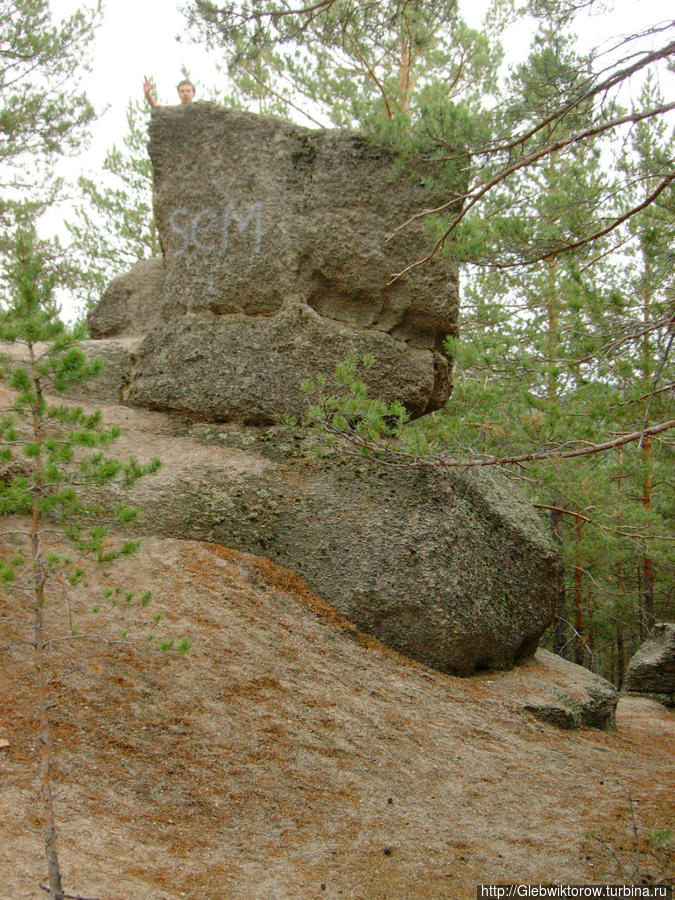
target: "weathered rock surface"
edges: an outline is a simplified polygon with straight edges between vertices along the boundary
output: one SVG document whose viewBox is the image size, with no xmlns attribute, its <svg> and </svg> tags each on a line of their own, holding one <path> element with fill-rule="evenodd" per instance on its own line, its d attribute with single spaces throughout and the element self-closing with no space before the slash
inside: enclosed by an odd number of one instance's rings
<svg viewBox="0 0 675 900">
<path fill-rule="evenodd" d="M 142 335 L 171 318 L 172 310 L 167 307 L 164 289 L 164 263 L 162 258 L 140 261 L 128 272 L 114 278 L 104 293 L 99 304 L 89 313 L 88 320 L 90 332 L 93 339 Z"/>
<path fill-rule="evenodd" d="M 115 454 L 136 456 L 142 462 L 159 455 L 165 465 L 158 475 L 138 483 L 127 498 L 142 510 L 142 529 L 148 534 L 203 539 L 264 556 L 302 575 L 311 586 L 359 628 L 401 652 L 441 671 L 464 675 L 481 668 L 501 669 L 533 653 L 553 615 L 559 560 L 533 509 L 503 476 L 482 471 L 443 479 L 433 470 L 388 470 L 343 463 L 339 458 L 314 459 L 307 439 L 292 430 L 193 425 L 188 435 L 172 417 L 116 406 L 107 416 L 125 429 Z M 87 347 L 115 364 L 109 366 L 98 388 L 70 392 L 78 402 L 115 402 L 124 390 L 125 362 L 132 366 L 135 338 L 89 342 Z M 109 486 L 97 500 L 108 507 L 123 499 Z"/>
<path fill-rule="evenodd" d="M 518 666 L 509 672 L 456 679 L 411 663 L 350 628 L 296 576 L 264 559 L 241 555 L 213 544 L 146 537 L 137 556 L 93 571 L 76 620 L 84 633 L 106 630 L 90 599 L 115 586 L 154 588 L 153 610 L 164 611 L 170 633 L 191 639 L 190 654 L 129 652 L 119 646 L 79 641 L 65 661 L 83 673 L 55 712 L 61 753 L 54 785 L 59 792 L 60 836 L 72 894 L 131 900 L 226 900 L 344 900 L 465 900 L 476 897 L 476 883 L 530 883 L 614 884 L 636 864 L 629 797 L 635 798 L 636 825 L 641 831 L 640 872 L 656 885 L 672 882 L 672 851 L 664 825 L 672 821 L 672 784 L 675 779 L 675 718 L 666 708 L 639 697 L 623 697 L 618 704 L 616 733 L 561 731 L 523 712 L 521 699 L 547 677 L 543 665 Z M 11 743 L 0 755 L 0 868 L 4 900 L 37 900 L 35 886 L 45 879 L 40 824 L 32 813 L 35 730 L 34 676 L 30 653 L 15 650 L 2 658 L 0 735 Z M 143 635 L 144 618 L 134 611 L 129 623 Z M 105 853 L 91 835 L 105 834 Z M 552 669 L 547 679 L 554 688 L 559 675 Z M 105 633 L 116 636 L 115 615 Z M 666 836 L 660 847 L 646 835 Z M 3 623 L 3 641 L 14 635 Z M 146 413 L 149 426 L 162 417 Z"/>
<path fill-rule="evenodd" d="M 645 641 L 631 659 L 626 673 L 623 687 L 626 692 L 647 694 L 670 706 L 675 706 L 675 623 L 657 623 Z"/>
<path fill-rule="evenodd" d="M 377 359 L 375 367 L 358 372 L 366 380 L 373 395 L 401 400 L 415 417 L 444 403 L 451 376 L 447 359 L 436 351 L 410 348 L 382 332 L 361 330 L 320 316 L 308 306 L 300 305 L 284 308 L 277 316 L 257 318 L 241 315 L 219 316 L 206 327 L 194 316 L 185 316 L 151 332 L 141 346 L 128 399 L 132 405 L 176 411 L 209 420 L 231 421 L 264 426 L 281 421 L 288 413 L 301 417 L 307 406 L 307 395 L 300 390 L 302 381 L 324 371 L 329 376 L 350 351 L 361 357 L 371 352 Z"/>
<path fill-rule="evenodd" d="M 279 423 L 289 411 L 300 416 L 306 404 L 298 386 L 304 377 L 329 376 L 349 350 L 373 355 L 377 363 L 362 375 L 371 394 L 403 402 L 414 417 L 441 407 L 451 393 L 451 361 L 441 352 L 444 338 L 457 332 L 458 305 L 457 272 L 452 262 L 440 258 L 391 283 L 391 276 L 427 253 L 430 238 L 422 221 L 393 234 L 413 214 L 447 199 L 427 188 L 428 173 L 398 166 L 391 152 L 347 131 L 311 131 L 277 120 L 203 103 L 152 111 L 150 151 L 154 167 L 154 210 L 165 259 L 144 262 L 113 282 L 89 322 L 94 338 L 151 332 L 136 358 L 129 401 L 159 409 L 178 409 L 199 419 Z"/>
<path fill-rule="evenodd" d="M 533 652 L 553 613 L 559 560 L 531 507 L 502 476 L 484 473 L 441 480 L 434 472 L 381 471 L 348 467 L 334 459 L 307 459 L 304 444 L 288 431 L 202 427 L 192 428 L 191 437 L 153 438 L 147 454 L 160 456 L 167 464 L 158 474 L 135 485 L 130 500 L 143 510 L 142 528 L 149 533 L 203 539 L 266 557 L 302 575 L 311 587 L 358 627 L 401 652 L 441 671 L 465 675 L 479 668 L 505 668 Z M 132 411 L 128 411 L 123 440 L 136 456 L 141 442 L 134 434 Z"/>
<path fill-rule="evenodd" d="M 615 717 L 618 695 L 614 687 L 610 682 L 582 667 L 540 648 L 532 660 L 525 663 L 523 667 L 506 678 L 499 677 L 494 683 L 496 692 L 505 697 L 517 698 L 523 709 L 545 722 L 566 729 L 574 729 L 585 726 L 607 730 L 615 727 Z M 527 675 L 520 685 L 519 676 L 526 671 Z"/>
<path fill-rule="evenodd" d="M 150 329 L 139 347 L 129 348 L 126 375 L 114 367 L 108 382 L 124 403 L 187 414 L 192 419 L 261 426 L 280 422 L 288 412 L 302 414 L 306 401 L 299 388 L 303 378 L 329 374 L 349 352 L 374 355 L 376 362 L 363 376 L 372 394 L 402 401 L 415 416 L 442 406 L 451 392 L 451 362 L 438 351 L 445 336 L 457 332 L 456 269 L 442 258 L 390 285 L 390 276 L 425 253 L 429 237 L 420 221 L 390 237 L 409 216 L 442 200 L 424 186 L 425 172 L 398 169 L 391 154 L 348 132 L 312 132 L 279 121 L 202 104 L 153 111 L 150 150 L 153 162 L 155 215 L 164 251 L 164 264 L 143 264 L 113 285 L 92 321 L 93 334 L 119 334 Z M 464 675 L 481 668 L 502 669 L 531 654 L 553 615 L 559 559 L 531 507 L 504 478 L 483 472 L 442 479 L 435 471 L 381 471 L 344 465 L 339 459 L 309 460 L 306 442 L 282 429 L 194 426 L 187 440 L 174 419 L 162 427 L 175 435 L 171 445 L 130 434 L 129 452 L 173 460 L 148 487 L 142 480 L 134 489 L 148 533 L 204 539 L 266 557 L 298 573 L 357 627 L 409 656 L 442 671 Z M 131 409 L 114 415 L 134 422 Z"/>
<path fill-rule="evenodd" d="M 154 170 L 154 212 L 165 255 L 167 299 L 192 312 L 265 316 L 277 313 L 289 299 L 306 303 L 327 318 L 385 332 L 424 349 L 436 347 L 457 327 L 457 276 L 454 266 L 442 258 L 419 268 L 389 287 L 391 276 L 424 254 L 430 239 L 423 221 L 390 237 L 410 216 L 448 197 L 436 196 L 423 184 L 428 173 L 398 168 L 391 152 L 345 130 L 312 131 L 279 120 L 228 109 L 206 102 L 186 107 L 158 108 L 152 112 L 149 148 Z"/>
</svg>

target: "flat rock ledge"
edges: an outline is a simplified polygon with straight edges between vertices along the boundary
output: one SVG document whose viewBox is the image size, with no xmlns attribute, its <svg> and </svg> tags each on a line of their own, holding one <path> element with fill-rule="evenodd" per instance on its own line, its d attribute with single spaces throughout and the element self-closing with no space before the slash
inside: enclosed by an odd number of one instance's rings
<svg viewBox="0 0 675 900">
<path fill-rule="evenodd" d="M 610 682 L 588 670 L 540 647 L 532 659 L 525 661 L 511 673 L 499 675 L 494 682 L 495 692 L 518 703 L 522 709 L 548 724 L 567 730 L 589 727 L 612 731 L 616 726 L 616 708 L 618 700 L 618 693 Z"/>
</svg>

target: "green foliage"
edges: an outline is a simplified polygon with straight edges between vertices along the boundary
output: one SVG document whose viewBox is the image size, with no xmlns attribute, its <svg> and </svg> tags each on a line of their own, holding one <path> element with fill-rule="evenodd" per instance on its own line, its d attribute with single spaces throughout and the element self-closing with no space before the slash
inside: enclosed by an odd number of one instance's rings
<svg viewBox="0 0 675 900">
<path fill-rule="evenodd" d="M 672 829 L 667 827 L 661 827 L 652 830 L 649 834 L 647 839 L 651 846 L 670 850 L 675 842 L 674 834 Z"/>
<path fill-rule="evenodd" d="M 313 428 L 318 435 L 325 435 L 329 444 L 333 435 L 354 437 L 366 442 L 378 441 L 387 437 L 399 436 L 409 417 L 403 405 L 397 402 L 389 403 L 379 399 L 372 399 L 368 397 L 365 383 L 358 378 L 359 359 L 352 353 L 342 362 L 337 365 L 332 382 L 333 393 L 328 393 L 326 379 L 320 376 L 313 380 L 305 380 L 302 385 L 311 402 L 306 414 L 305 423 Z M 361 360 L 361 364 L 367 369 L 376 362 L 370 354 Z"/>
<path fill-rule="evenodd" d="M 89 9 L 80 9 L 56 25 L 51 19 L 48 0 L 4 0 L 0 17 L 0 53 L 2 60 L 0 71 L 0 130 L 3 139 L 0 143 L 0 162 L 3 168 L 3 180 L 0 196 L 0 252 L 6 252 L 12 241 L 12 234 L 17 220 L 31 210 L 33 214 L 53 201 L 61 186 L 53 173 L 53 164 L 60 156 L 80 150 L 95 111 L 80 86 L 80 78 L 87 65 L 86 51 L 100 17 L 100 3 Z"/>
<path fill-rule="evenodd" d="M 467 456 L 506 457 L 549 448 L 593 445 L 672 417 L 666 385 L 673 380 L 669 363 L 668 308 L 673 296 L 672 268 L 668 261 L 673 239 L 673 190 L 666 190 L 615 239 L 622 252 L 612 257 L 610 241 L 597 241 L 527 267 L 510 268 L 510 263 L 583 239 L 599 207 L 610 218 L 636 206 L 672 166 L 673 148 L 659 119 L 647 119 L 634 128 L 631 152 L 622 154 L 623 184 L 603 174 L 598 147 L 587 141 L 524 168 L 501 186 L 491 201 L 495 212 L 487 221 L 469 221 L 463 235 L 467 257 L 491 263 L 483 269 L 471 269 L 465 290 L 461 338 L 448 342 L 447 351 L 456 358 L 456 388 L 447 409 L 415 427 Z M 631 444 L 608 454 L 551 463 L 532 463 L 520 471 L 522 482 L 538 505 L 562 509 L 562 534 L 569 613 L 573 597 L 582 605 L 576 622 L 566 621 L 567 635 L 577 643 L 578 659 L 620 682 L 626 662 L 654 616 L 671 616 L 673 591 L 671 482 L 672 444 L 663 438 Z M 540 120 L 555 107 L 555 92 L 582 95 L 590 80 L 588 62 L 574 57 L 569 41 L 546 22 L 537 33 L 529 61 L 514 71 L 509 84 L 511 100 L 500 110 L 505 124 Z M 558 139 L 592 126 L 597 112 L 581 101 L 565 119 L 550 122 Z M 652 109 L 661 99 L 649 79 L 639 106 Z"/>
<path fill-rule="evenodd" d="M 114 481 L 128 487 L 160 466 L 156 459 L 144 466 L 135 460 L 120 461 L 103 452 L 121 434 L 118 428 L 105 428 L 100 415 L 64 405 L 51 405 L 47 398 L 51 392 L 61 393 L 70 384 L 86 382 L 100 371 L 100 364 L 90 364 L 60 320 L 52 294 L 56 280 L 52 266 L 32 228 L 17 232 L 13 256 L 5 265 L 5 278 L 11 290 L 10 301 L 0 312 L 0 339 L 19 345 L 19 358 L 4 367 L 3 375 L 11 401 L 0 417 L 0 444 L 3 450 L 0 474 L 0 514 L 6 518 L 0 562 L 0 622 L 3 653 L 30 648 L 36 679 L 36 704 L 39 712 L 41 753 L 40 769 L 45 851 L 49 872 L 49 896 L 55 898 L 63 897 L 56 843 L 51 778 L 52 754 L 48 671 L 59 664 L 71 666 L 82 641 L 94 637 L 112 644 L 120 640 L 102 626 L 94 636 L 82 629 L 77 613 L 102 613 L 101 603 L 92 604 L 85 576 L 92 566 L 106 566 L 137 553 L 138 542 L 126 539 L 114 540 L 108 531 L 108 518 L 88 492 L 94 487 L 106 492 Z M 124 607 L 127 620 L 122 641 L 173 649 L 174 640 L 138 636 L 141 625 L 132 614 L 149 606 L 150 592 L 143 592 L 138 601 L 127 591 Z M 120 588 L 105 590 L 103 600 L 119 615 Z M 116 518 L 125 525 L 135 520 L 136 510 L 119 505 Z M 160 611 L 153 616 L 155 624 L 163 617 Z M 185 641 L 177 649 L 185 653 Z"/>
<path fill-rule="evenodd" d="M 461 338 L 447 339 L 446 350 L 455 360 L 456 379 L 453 396 L 444 410 L 411 423 L 392 423 L 385 405 L 366 397 L 351 362 L 344 367 L 346 392 L 327 391 L 325 379 L 308 386 L 317 397 L 309 419 L 351 451 L 395 464 L 437 463 L 439 456 L 471 464 L 550 449 L 553 460 L 519 464 L 520 482 L 548 520 L 553 508 L 560 510 L 567 607 L 564 611 L 564 642 L 555 646 L 569 656 L 573 643 L 579 660 L 619 683 L 626 663 L 654 618 L 672 617 L 675 577 L 672 561 L 673 531 L 672 444 L 665 438 L 633 443 L 610 452 L 569 460 L 555 459 L 556 451 L 594 445 L 672 417 L 671 325 L 668 311 L 672 304 L 673 193 L 669 190 L 639 215 L 633 216 L 622 238 L 622 257 L 613 260 L 587 248 L 520 270 L 472 270 L 465 292 Z M 516 236 L 529 242 L 566 240 L 575 227 L 576 212 L 604 179 L 593 147 L 580 148 L 570 157 L 552 159 L 523 173 L 504 194 L 504 204 L 517 210 L 521 195 L 527 197 L 529 211 Z M 622 203 L 634 205 L 673 158 L 672 138 L 653 120 L 635 128 L 632 151 L 621 163 L 636 194 L 621 195 Z M 546 43 L 539 40 L 537 52 L 544 52 L 551 70 L 551 49 L 564 50 L 564 44 L 550 31 Z M 653 85 L 647 85 L 642 104 L 654 104 Z"/>
<path fill-rule="evenodd" d="M 115 481 L 128 488 L 139 479 L 157 471 L 161 463 L 156 458 L 142 465 L 136 459 L 120 460 L 104 452 L 122 433 L 118 426 L 106 427 L 99 411 L 89 412 L 79 407 L 48 403 L 47 392 L 62 393 L 69 385 L 85 382 L 101 373 L 101 361 L 89 362 L 77 344 L 77 335 L 65 329 L 52 296 L 56 277 L 33 231 L 23 229 L 17 233 L 14 257 L 5 266 L 5 275 L 15 294 L 12 304 L 0 311 L 0 340 L 23 346 L 25 362 L 5 366 L 4 380 L 13 393 L 12 403 L 0 420 L 0 437 L 6 474 L 0 480 L 0 515 L 32 515 L 34 523 L 49 522 L 51 530 L 58 525 L 66 551 L 46 550 L 43 563 L 47 572 L 60 574 L 73 587 L 81 583 L 84 576 L 81 563 L 86 558 L 106 565 L 138 551 L 137 541 L 123 540 L 112 546 L 100 506 L 84 497 L 80 488 L 87 485 L 104 487 Z M 2 580 L 14 584 L 26 562 L 24 548 L 19 547 L 2 559 Z M 114 519 L 121 525 L 131 525 L 137 518 L 137 509 L 118 503 Z M 146 606 L 151 595 L 144 593 L 139 605 Z"/>
<path fill-rule="evenodd" d="M 327 120 L 336 125 L 368 127 L 376 122 L 415 118 L 445 102 L 453 102 L 462 96 L 474 102 L 494 89 L 501 50 L 493 38 L 503 23 L 503 8 L 511 4 L 501 2 L 502 14 L 493 13 L 482 33 L 469 28 L 459 15 L 457 0 L 402 2 L 395 0 L 373 4 L 364 0 L 332 0 L 319 6 L 293 10 L 276 1 L 248 4 L 233 0 L 219 5 L 205 0 L 193 0 L 187 7 L 188 20 L 199 38 L 226 50 L 230 76 L 243 97 L 258 100 L 268 98 L 271 112 L 288 115 L 291 109 L 301 111 L 311 120 Z"/>
</svg>

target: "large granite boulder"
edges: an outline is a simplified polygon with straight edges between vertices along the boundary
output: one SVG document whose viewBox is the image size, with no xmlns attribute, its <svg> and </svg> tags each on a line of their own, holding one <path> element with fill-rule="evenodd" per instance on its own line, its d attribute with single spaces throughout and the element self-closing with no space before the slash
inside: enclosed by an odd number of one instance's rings
<svg viewBox="0 0 675 900">
<path fill-rule="evenodd" d="M 324 372 L 329 375 L 349 353 L 375 355 L 377 365 L 360 371 L 372 394 L 402 401 L 414 417 L 445 403 L 449 387 L 449 364 L 439 353 L 410 347 L 380 331 L 358 329 L 321 316 L 306 305 L 285 306 L 276 316 L 255 318 L 241 314 L 216 317 L 207 327 L 194 316 L 185 316 L 151 332 L 141 346 L 127 400 L 134 405 L 174 411 L 210 420 L 231 421 L 254 425 L 274 424 L 290 414 L 300 417 L 307 405 L 307 396 L 301 389 L 303 379 Z"/>
<path fill-rule="evenodd" d="M 296 572 L 356 626 L 390 646 L 441 671 L 465 675 L 479 669 L 500 669 L 532 654 L 554 614 L 559 558 L 531 506 L 500 473 L 475 472 L 446 477 L 431 469 L 378 471 L 376 467 L 345 465 L 342 458 L 310 459 L 311 440 L 274 425 L 289 413 L 302 414 L 306 400 L 299 388 L 303 378 L 329 373 L 349 352 L 376 358 L 362 377 L 372 394 L 404 402 L 414 416 L 441 407 L 451 392 L 451 362 L 439 351 L 444 338 L 457 330 L 457 275 L 450 261 L 439 259 L 390 284 L 390 276 L 427 252 L 430 240 L 423 222 L 395 232 L 410 215 L 444 200 L 426 186 L 427 172 L 398 167 L 391 153 L 349 132 L 313 132 L 271 119 L 202 104 L 153 111 L 150 148 L 155 174 L 155 215 L 164 251 L 163 264 L 142 265 L 110 288 L 93 333 L 109 335 L 107 353 L 128 353 L 128 373 L 115 372 L 108 389 L 133 406 L 179 412 L 208 425 L 158 424 L 149 450 L 167 463 L 149 485 L 143 478 L 133 490 L 148 532 L 204 539 L 264 556 Z M 116 346 L 135 330 L 148 332 L 139 346 Z M 131 433 L 128 449 L 139 456 L 145 437 Z M 176 431 L 171 445 L 162 445 L 163 430 Z M 115 503 L 114 492 L 107 487 L 100 502 Z"/>
<path fill-rule="evenodd" d="M 119 405 L 125 366 L 133 364 L 134 338 L 88 342 L 86 349 L 112 363 L 96 394 L 115 405 L 103 411 L 107 421 L 123 428 L 114 452 L 121 458 L 133 456 L 143 463 L 157 455 L 164 465 L 154 477 L 141 480 L 128 492 L 113 485 L 81 487 L 111 516 L 120 503 L 130 503 L 140 509 L 140 529 L 148 534 L 200 539 L 261 555 L 303 576 L 309 585 L 355 626 L 393 648 L 442 672 L 465 675 L 480 669 L 503 669 L 532 654 L 554 614 L 559 570 L 558 556 L 533 507 L 501 473 L 482 470 L 442 475 L 434 468 L 382 468 L 369 462 L 344 460 L 338 452 L 316 458 L 316 436 L 294 429 L 186 423 L 164 414 Z M 96 402 L 93 391 L 72 390 L 71 398 Z M 570 722 L 578 721 L 573 706 Z"/>
<path fill-rule="evenodd" d="M 675 706 L 675 623 L 657 623 L 650 632 L 647 639 L 630 660 L 624 681 L 624 690 L 631 693 L 647 694 L 669 706 Z"/>
<path fill-rule="evenodd" d="M 554 612 L 559 560 L 532 507 L 501 473 L 475 472 L 444 478 L 432 470 L 379 470 L 377 466 L 344 464 L 338 456 L 319 459 L 309 456 L 312 440 L 290 430 L 193 425 L 188 439 L 178 434 L 166 448 L 156 436 L 150 449 L 167 462 L 155 477 L 138 482 L 128 499 L 144 513 L 140 527 L 150 533 L 206 540 L 265 557 L 303 576 L 311 587 L 359 628 L 399 651 L 443 672 L 466 675 L 478 669 L 502 669 L 533 653 Z M 126 443 L 135 453 L 142 444 L 129 421 L 118 450 L 123 454 Z M 117 501 L 107 487 L 100 501 L 113 504 Z M 166 426 L 152 426 L 158 436 Z"/>
<path fill-rule="evenodd" d="M 376 363 L 363 375 L 371 394 L 403 402 L 414 417 L 443 406 L 451 391 L 451 362 L 442 350 L 444 338 L 457 332 L 458 305 L 457 272 L 453 262 L 441 257 L 415 269 L 392 283 L 392 276 L 427 253 L 431 240 L 425 219 L 397 231 L 413 215 L 448 199 L 431 188 L 432 178 L 423 167 L 400 167 L 391 151 L 346 130 L 311 131 L 279 120 L 231 110 L 209 103 L 153 110 L 149 146 L 154 169 L 154 213 L 165 256 L 160 271 L 145 264 L 114 282 L 89 323 L 95 338 L 154 330 L 138 352 L 129 402 L 186 412 L 200 419 L 280 422 L 288 411 L 301 415 L 304 404 L 299 388 L 302 378 L 331 373 L 348 351 L 374 355 Z"/>
<path fill-rule="evenodd" d="M 306 303 L 327 318 L 382 331 L 420 348 L 437 348 L 457 326 L 457 275 L 455 267 L 442 257 L 390 285 L 391 276 L 428 252 L 430 237 L 424 221 L 391 236 L 406 220 L 421 210 L 447 200 L 447 196 L 435 194 L 424 184 L 432 173 L 398 166 L 392 152 L 346 130 L 311 131 L 276 119 L 228 109 L 208 102 L 185 107 L 157 108 L 152 113 L 149 149 L 154 171 L 154 213 L 165 254 L 166 296 L 187 311 L 264 316 L 276 314 L 290 299 Z"/>
</svg>

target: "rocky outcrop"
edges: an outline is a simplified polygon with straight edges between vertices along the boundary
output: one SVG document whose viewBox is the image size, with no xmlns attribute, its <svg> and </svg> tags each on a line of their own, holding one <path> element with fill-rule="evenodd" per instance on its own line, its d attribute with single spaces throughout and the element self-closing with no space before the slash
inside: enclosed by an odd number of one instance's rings
<svg viewBox="0 0 675 900">
<path fill-rule="evenodd" d="M 646 640 L 630 660 L 623 686 L 625 691 L 631 693 L 646 694 L 669 706 L 675 706 L 675 623 L 657 623 Z"/>
<path fill-rule="evenodd" d="M 439 348 L 445 337 L 457 330 L 457 277 L 455 267 L 444 258 L 418 268 L 392 285 L 391 277 L 428 251 L 429 235 L 424 221 L 395 233 L 413 215 L 448 198 L 434 194 L 426 185 L 432 173 L 398 165 L 392 152 L 346 130 L 310 131 L 280 120 L 227 109 L 209 102 L 152 111 L 149 149 L 154 171 L 154 213 L 165 254 L 166 298 L 186 312 L 225 315 L 269 316 L 277 313 L 291 300 L 307 304 L 323 317 L 383 332 L 419 348 Z"/>
<path fill-rule="evenodd" d="M 438 348 L 457 325 L 457 272 L 442 258 L 391 284 L 391 276 L 428 250 L 428 234 L 422 221 L 396 231 L 414 213 L 440 201 L 426 185 L 425 171 L 399 168 L 390 153 L 349 132 L 312 132 L 276 120 L 223 109 L 210 103 L 153 111 L 150 149 L 155 173 L 155 215 L 164 251 L 164 263 L 144 263 L 112 285 L 90 322 L 95 336 L 148 329 L 139 347 L 126 347 L 130 337 L 98 341 L 115 360 L 127 352 L 127 374 L 114 367 L 109 389 L 123 402 L 213 424 L 190 426 L 192 442 L 177 460 L 175 447 L 153 446 L 151 454 L 175 459 L 147 488 L 142 482 L 134 488 L 146 531 L 156 534 L 204 539 L 266 557 L 296 572 L 358 628 L 407 655 L 441 671 L 465 675 L 477 670 L 505 668 L 533 653 L 553 614 L 559 560 L 533 509 L 502 476 L 480 472 L 444 477 L 430 469 L 380 471 L 375 467 L 346 464 L 338 457 L 312 458 L 311 439 L 278 426 L 288 413 L 302 415 L 307 400 L 299 388 L 304 378 L 329 374 L 348 353 L 376 358 L 362 376 L 371 394 L 403 402 L 416 417 L 444 405 L 451 388 L 450 362 Z M 207 449 L 195 454 L 195 440 Z"/>
<path fill-rule="evenodd" d="M 618 695 L 614 687 L 610 682 L 585 668 L 570 662 L 543 649 L 538 649 L 534 658 L 528 664 L 527 690 L 523 690 L 514 679 L 505 679 L 503 685 L 497 682 L 497 693 L 518 697 L 523 709 L 546 723 L 565 729 L 574 729 L 584 726 L 607 730 L 615 728 L 615 718 Z"/>
<path fill-rule="evenodd" d="M 151 332 L 141 346 L 128 399 L 134 405 L 177 412 L 209 420 L 238 422 L 251 425 L 270 425 L 281 421 L 289 414 L 301 418 L 307 406 L 307 396 L 301 388 L 303 379 L 324 372 L 329 376 L 349 353 L 374 355 L 377 361 L 373 368 L 360 371 L 373 396 L 400 400 L 414 417 L 443 404 L 449 389 L 448 361 L 438 352 L 407 347 L 383 332 L 362 330 L 321 316 L 306 305 L 287 306 L 273 317 L 253 318 L 242 314 L 216 317 L 207 328 L 195 317 L 185 316 Z"/>
<path fill-rule="evenodd" d="M 84 382 L 70 384 L 64 395 L 73 400 L 98 404 L 117 404 L 123 402 L 132 376 L 136 352 L 142 339 L 139 335 L 109 339 L 83 341 L 79 345 L 89 360 L 101 360 L 104 365 L 99 376 Z M 13 364 L 26 365 L 29 361 L 29 356 L 26 346 L 20 343 L 0 344 L 0 352 Z M 46 349 L 46 345 L 38 344 L 36 347 L 39 354 Z"/>
<path fill-rule="evenodd" d="M 311 441 L 290 430 L 192 426 L 189 441 L 178 437 L 165 449 L 157 437 L 151 450 L 168 462 L 156 477 L 139 481 L 128 499 L 144 512 L 140 527 L 148 533 L 202 539 L 266 557 L 297 573 L 358 628 L 403 653 L 441 671 L 464 675 L 481 668 L 504 668 L 533 653 L 553 614 L 559 561 L 532 508 L 501 475 L 483 472 L 442 479 L 433 471 L 379 470 L 375 467 L 344 464 L 337 456 L 317 460 L 311 456 Z M 126 440 L 132 453 L 139 443 L 131 430 Z"/>
<path fill-rule="evenodd" d="M 128 272 L 115 277 L 106 290 L 97 306 L 89 313 L 88 322 L 91 337 L 96 340 L 114 337 L 136 336 L 143 335 L 167 321 L 171 316 L 171 310 L 167 308 L 164 290 L 164 263 L 162 258 L 140 261 Z"/>
<path fill-rule="evenodd" d="M 329 388 L 334 367 L 350 350 L 374 356 L 376 363 L 362 377 L 372 395 L 403 402 L 414 417 L 443 406 L 451 392 L 451 361 L 443 351 L 444 338 L 457 333 L 458 299 L 456 266 L 441 257 L 392 282 L 392 276 L 427 253 L 430 239 L 424 220 L 398 230 L 411 216 L 448 199 L 430 189 L 431 176 L 422 166 L 401 168 L 391 151 L 348 131 L 311 131 L 274 119 L 226 109 L 206 102 L 187 107 L 159 108 L 152 113 L 150 151 L 154 168 L 154 211 L 165 257 L 143 263 L 114 281 L 89 321 L 93 338 L 151 332 L 137 353 L 129 402 L 221 421 L 280 423 L 288 412 L 301 416 L 305 405 L 299 386 L 304 378 L 327 375 Z"/>
<path fill-rule="evenodd" d="M 532 507 L 502 474 L 479 471 L 444 477 L 434 470 L 379 469 L 373 465 L 342 460 L 338 454 L 315 458 L 315 438 L 295 429 L 181 424 L 170 416 L 116 406 L 106 411 L 106 418 L 124 429 L 114 451 L 121 457 L 136 456 L 142 463 L 157 455 L 164 463 L 159 473 L 118 494 L 111 484 L 92 498 L 111 511 L 120 503 L 132 502 L 141 512 L 140 529 L 147 534 L 204 540 L 266 557 L 303 576 L 309 585 L 358 628 L 408 656 L 441 671 L 464 676 L 479 669 L 504 669 L 533 653 L 554 612 L 559 560 Z M 89 356 L 103 358 L 108 364 L 102 378 L 71 390 L 68 395 L 79 402 L 118 404 L 132 368 L 137 339 L 89 341 L 83 346 Z M 15 347 L 14 358 L 21 361 L 20 347 Z"/>
</svg>

